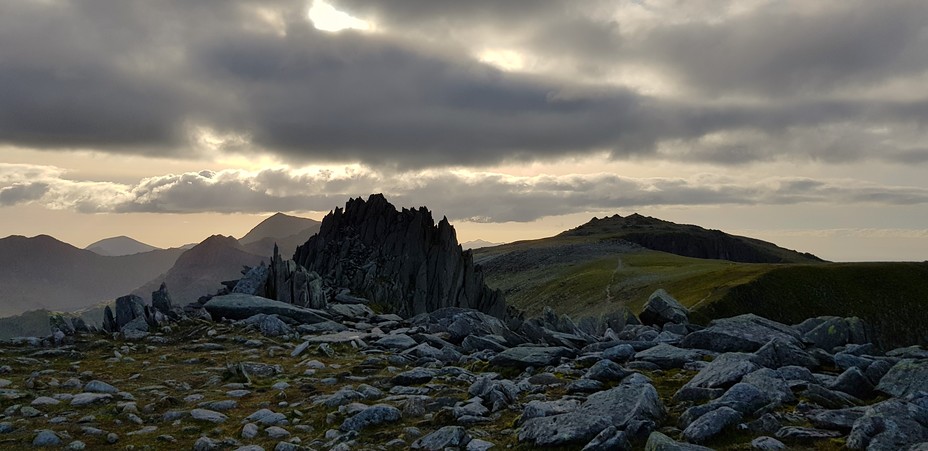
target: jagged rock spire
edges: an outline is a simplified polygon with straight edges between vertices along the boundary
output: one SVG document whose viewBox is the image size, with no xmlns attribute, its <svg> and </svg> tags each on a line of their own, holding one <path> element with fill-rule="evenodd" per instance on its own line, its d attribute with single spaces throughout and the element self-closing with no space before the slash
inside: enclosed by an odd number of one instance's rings
<svg viewBox="0 0 928 451">
<path fill-rule="evenodd" d="M 309 271 L 314 271 L 323 277 L 327 285 L 335 288 L 344 287 L 401 315 L 409 316 L 432 311 L 445 307 L 462 307 L 475 309 L 502 318 L 507 312 L 501 293 L 486 287 L 482 268 L 473 264 L 472 253 L 463 251 L 458 243 L 454 229 L 445 217 L 436 225 L 429 210 L 423 207 L 398 211 L 382 194 L 374 194 L 365 201 L 361 198 L 351 199 L 343 209 L 337 208 L 324 218 L 319 233 L 297 249 L 293 259 Z"/>
</svg>

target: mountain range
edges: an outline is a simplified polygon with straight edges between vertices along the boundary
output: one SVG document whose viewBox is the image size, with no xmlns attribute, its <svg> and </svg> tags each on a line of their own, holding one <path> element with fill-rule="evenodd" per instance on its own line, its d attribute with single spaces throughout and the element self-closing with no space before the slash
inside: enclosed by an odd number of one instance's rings
<svg viewBox="0 0 928 451">
<path fill-rule="evenodd" d="M 290 253 L 319 229 L 318 221 L 278 213 L 264 220 L 239 240 L 232 237 L 213 236 L 189 248 L 158 249 L 128 237 L 117 237 L 101 240 L 83 250 L 44 234 L 35 237 L 9 236 L 0 240 L 0 317 L 6 317 L 33 310 L 74 311 L 91 307 L 129 293 L 137 293 L 147 300 L 163 281 L 171 287 L 172 297 L 194 300 L 221 287 L 220 281 L 239 278 L 243 265 L 255 265 L 270 257 L 276 241 L 283 252 Z"/>
</svg>

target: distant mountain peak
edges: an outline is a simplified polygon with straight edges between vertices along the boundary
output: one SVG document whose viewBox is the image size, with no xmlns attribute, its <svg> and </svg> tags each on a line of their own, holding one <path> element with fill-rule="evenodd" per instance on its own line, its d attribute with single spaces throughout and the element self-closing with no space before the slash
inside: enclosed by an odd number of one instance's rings
<svg viewBox="0 0 928 451">
<path fill-rule="evenodd" d="M 244 246 L 253 243 L 269 238 L 283 238 L 299 234 L 308 229 L 318 230 L 320 222 L 312 219 L 293 216 L 278 212 L 266 218 L 262 221 L 239 240 Z"/>
<path fill-rule="evenodd" d="M 104 256 L 118 256 L 131 255 L 144 252 L 148 252 L 159 249 L 158 248 L 139 241 L 124 235 L 103 239 L 89 245 L 85 249 Z"/>
<path fill-rule="evenodd" d="M 634 213 L 625 217 L 618 215 L 608 216 L 601 219 L 594 217 L 587 223 L 557 235 L 563 237 L 587 237 L 603 240 L 623 240 L 651 249 L 689 257 L 763 263 L 810 262 L 823 261 L 811 254 L 789 250 L 761 240 L 728 234 L 718 230 L 707 229 L 696 225 L 680 224 Z"/>
</svg>

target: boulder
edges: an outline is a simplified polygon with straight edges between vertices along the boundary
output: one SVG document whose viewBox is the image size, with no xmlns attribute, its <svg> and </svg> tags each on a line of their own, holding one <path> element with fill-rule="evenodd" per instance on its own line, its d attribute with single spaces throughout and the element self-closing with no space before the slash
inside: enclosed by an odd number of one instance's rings
<svg viewBox="0 0 928 451">
<path fill-rule="evenodd" d="M 250 268 L 232 289 L 231 293 L 236 294 L 242 294 L 260 296 L 266 295 L 267 289 L 267 282 L 269 271 L 269 267 L 262 262 L 260 265 Z"/>
<path fill-rule="evenodd" d="M 539 368 L 555 364 L 563 357 L 573 357 L 577 354 L 568 348 L 560 347 L 521 346 L 508 349 L 498 354 L 491 359 L 491 364 L 499 366 L 522 368 L 532 367 Z"/>
<path fill-rule="evenodd" d="M 686 348 L 695 348 L 721 352 L 755 352 L 771 341 L 777 339 L 790 343 L 801 345 L 799 332 L 788 326 L 761 317 L 753 314 L 744 314 L 735 317 L 715 320 L 710 323 L 709 327 L 689 334 L 681 341 L 680 346 Z"/>
<path fill-rule="evenodd" d="M 879 391 L 897 397 L 904 397 L 915 394 L 920 391 L 928 391 L 928 359 L 914 360 L 916 359 L 903 359 L 894 365 L 880 380 L 876 388 Z"/>
<path fill-rule="evenodd" d="M 855 397 L 863 399 L 871 397 L 873 393 L 874 387 L 866 375 L 858 367 L 851 367 L 844 371 L 829 388 L 846 393 Z M 928 387 L 923 385 L 922 388 Z"/>
<path fill-rule="evenodd" d="M 260 314 L 285 316 L 304 324 L 320 323 L 330 319 L 324 312 L 300 307 L 294 305 L 255 296 L 240 294 L 230 294 L 221 296 L 216 296 L 205 303 L 204 307 L 214 320 L 218 321 L 224 318 L 235 320 L 241 320 Z"/>
<path fill-rule="evenodd" d="M 445 426 L 417 440 L 412 444 L 411 448 L 417 450 L 439 451 L 451 448 L 456 449 L 462 448 L 468 444 L 471 440 L 470 436 L 464 428 L 460 426 Z"/>
<path fill-rule="evenodd" d="M 167 289 L 166 283 L 162 282 L 162 283 L 157 291 L 152 292 L 152 307 L 163 314 L 167 315 L 167 314 L 171 313 L 174 308 L 172 299 Z"/>
<path fill-rule="evenodd" d="M 635 354 L 634 359 L 638 361 L 643 361 L 653 363 L 663 369 L 679 368 L 683 368 L 687 363 L 700 360 L 707 355 L 705 352 L 689 349 L 684 349 L 663 343 L 658 344 L 658 345 Z"/>
<path fill-rule="evenodd" d="M 117 299 L 115 305 L 115 322 L 117 330 L 122 330 L 123 326 L 138 318 L 145 318 L 145 302 L 138 296 L 130 294 Z"/>
<path fill-rule="evenodd" d="M 751 354 L 741 353 L 725 353 L 718 356 L 707 365 L 700 370 L 690 381 L 685 384 L 685 387 L 720 388 L 727 388 L 740 381 L 742 377 L 759 369 L 758 365 L 751 361 Z"/>
<path fill-rule="evenodd" d="M 840 431 L 846 433 L 850 432 L 855 422 L 864 415 L 866 408 L 862 407 L 851 407 L 853 408 L 837 409 L 832 410 L 824 409 L 819 409 L 808 412 L 805 415 L 806 419 L 813 425 L 818 428 Z"/>
<path fill-rule="evenodd" d="M 643 310 L 639 315 L 641 323 L 647 325 L 662 326 L 666 323 L 683 324 L 688 324 L 688 320 L 689 310 L 687 309 L 668 293 L 662 289 L 657 289 L 650 297 Z"/>
<path fill-rule="evenodd" d="M 759 365 L 769 368 L 776 369 L 785 366 L 800 366 L 810 368 L 817 368 L 819 364 L 818 360 L 813 356 L 802 349 L 795 341 L 776 338 L 767 343 L 754 353 L 752 360 Z"/>
<path fill-rule="evenodd" d="M 644 422 L 658 424 L 665 418 L 666 412 L 655 389 L 645 377 L 638 375 L 633 375 L 628 377 L 617 386 L 611 389 L 592 394 L 578 409 L 570 413 L 530 419 L 526 421 L 519 435 L 519 441 L 532 443 L 537 446 L 563 446 L 587 443 L 608 426 L 614 426 L 621 431 L 633 424 Z"/>
<path fill-rule="evenodd" d="M 713 451 L 709 448 L 692 444 L 677 442 L 663 433 L 657 432 L 655 431 L 650 434 L 645 445 L 645 451 Z"/>
<path fill-rule="evenodd" d="M 683 436 L 687 441 L 697 443 L 702 443 L 714 437 L 723 431 L 735 425 L 740 422 L 742 417 L 741 413 L 727 406 L 722 406 L 701 416 L 690 424 L 683 432 Z"/>
<path fill-rule="evenodd" d="M 54 313 L 49 315 L 49 325 L 52 331 L 60 331 L 66 335 L 74 335 L 75 329 L 69 319 L 58 313 Z"/>
<path fill-rule="evenodd" d="M 346 419 L 339 428 L 344 432 L 353 431 L 359 431 L 368 427 L 375 426 L 386 423 L 396 422 L 400 420 L 402 416 L 400 410 L 395 407 L 384 404 L 379 404 L 367 408 L 352 416 Z"/>
<path fill-rule="evenodd" d="M 632 449 L 625 432 L 619 430 L 614 426 L 610 426 L 602 431 L 592 440 L 583 447 L 581 451 L 624 451 Z"/>
</svg>

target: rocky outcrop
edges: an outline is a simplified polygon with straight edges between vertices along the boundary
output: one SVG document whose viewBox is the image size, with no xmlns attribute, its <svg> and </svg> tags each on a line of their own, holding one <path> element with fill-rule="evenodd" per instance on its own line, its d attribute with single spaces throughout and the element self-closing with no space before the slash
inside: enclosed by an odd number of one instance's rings
<svg viewBox="0 0 928 451">
<path fill-rule="evenodd" d="M 308 271 L 302 266 L 292 260 L 283 260 L 280 255 L 278 247 L 275 245 L 267 279 L 267 297 L 282 302 L 317 309 L 324 309 L 327 305 L 327 301 L 323 286 L 322 278 L 314 271 Z"/>
<path fill-rule="evenodd" d="M 445 217 L 436 225 L 429 210 L 425 208 L 396 210 L 381 194 L 369 196 L 367 201 L 360 198 L 350 200 L 344 209 L 338 208 L 324 218 L 319 233 L 297 249 L 293 260 L 308 271 L 318 273 L 329 287 L 350 289 L 352 293 L 384 306 L 390 311 L 406 317 L 448 307 L 471 308 L 502 319 L 507 312 L 501 293 L 485 287 L 483 269 L 474 265 L 471 253 L 463 251 L 457 241 L 454 229 Z"/>
</svg>

